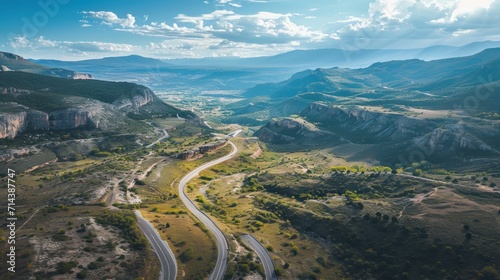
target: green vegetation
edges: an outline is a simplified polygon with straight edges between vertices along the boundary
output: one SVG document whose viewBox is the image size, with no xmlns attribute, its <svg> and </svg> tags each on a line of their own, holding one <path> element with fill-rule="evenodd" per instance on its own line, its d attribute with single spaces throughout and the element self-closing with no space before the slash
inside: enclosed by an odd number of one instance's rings
<svg viewBox="0 0 500 280">
<path fill-rule="evenodd" d="M 95 221 L 105 225 L 111 225 L 116 227 L 120 229 L 124 239 L 131 243 L 131 247 L 137 250 L 141 250 L 145 248 L 147 242 L 145 238 L 140 230 L 137 225 L 137 218 L 132 211 L 123 210 L 121 211 L 112 211 L 114 212 L 107 211 L 103 214 L 97 217 Z"/>
<path fill-rule="evenodd" d="M 413 186 L 416 184 L 416 180 L 391 175 L 382 175 L 378 173 L 364 174 L 353 176 L 341 174 L 333 174 L 328 178 L 319 178 L 315 175 L 303 174 L 273 174 L 264 172 L 247 178 L 244 185 L 243 190 L 249 192 L 264 189 L 268 192 L 275 193 L 302 201 L 309 199 L 320 199 L 335 195 L 342 195 L 346 197 L 349 205 L 359 201 L 359 199 L 369 199 L 389 197 L 394 198 L 412 196 L 418 192 Z M 430 186 L 418 191 L 423 192 L 430 190 Z M 287 181 L 282 179 L 287 177 Z"/>
</svg>

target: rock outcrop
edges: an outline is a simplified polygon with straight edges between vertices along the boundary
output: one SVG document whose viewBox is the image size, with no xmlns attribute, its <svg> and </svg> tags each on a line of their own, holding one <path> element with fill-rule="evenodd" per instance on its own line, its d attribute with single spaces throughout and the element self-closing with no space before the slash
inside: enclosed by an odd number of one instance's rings
<svg viewBox="0 0 500 280">
<path fill-rule="evenodd" d="M 498 152 L 488 145 L 474 136 L 467 133 L 459 124 L 455 124 L 451 125 L 448 125 L 434 129 L 433 131 L 425 135 L 414 140 L 415 147 L 419 147 L 423 151 L 427 153 L 429 157 L 452 157 L 458 153 L 462 154 L 467 153 L 473 153 L 477 155 L 482 153 L 491 155 L 494 154 L 498 154 Z"/>
<path fill-rule="evenodd" d="M 27 112 L 17 112 L 15 113 L 0 113 L 0 138 L 13 138 L 20 132 L 25 131 L 26 127 L 26 118 Z"/>
<path fill-rule="evenodd" d="M 340 131 L 354 142 L 367 143 L 373 142 L 374 143 L 384 140 L 395 140 L 399 141 L 408 139 L 422 135 L 431 131 L 437 126 L 433 122 L 405 116 L 397 114 L 390 114 L 370 111 L 359 107 L 354 107 L 346 108 L 318 103 L 315 102 L 310 104 L 306 109 L 301 112 L 301 116 L 304 116 L 309 122 L 318 122 L 334 131 Z"/>
<path fill-rule="evenodd" d="M 98 128 L 98 124 L 95 124 L 92 120 L 88 111 L 85 111 L 78 108 L 69 108 L 71 109 L 62 110 L 50 113 L 50 119 L 49 117 L 51 128 L 58 130 L 72 129 L 74 128 L 81 127 Z"/>
<path fill-rule="evenodd" d="M 117 100 L 112 103 L 116 106 L 120 109 L 131 110 L 139 108 L 154 101 L 155 95 L 153 91 L 148 88 L 141 88 L 136 90 L 135 94 L 132 98 L 122 99 Z"/>
<path fill-rule="evenodd" d="M 295 140 L 306 140 L 309 142 L 322 139 L 338 140 L 339 137 L 330 132 L 318 129 L 312 124 L 302 119 L 297 119 L 286 118 L 278 120 L 273 119 L 260 129 L 253 135 L 257 136 L 262 141 L 277 144 L 284 144 L 293 142 Z"/>
<path fill-rule="evenodd" d="M 101 128 L 106 129 L 117 125 L 116 120 L 117 116 L 125 117 L 124 113 L 118 110 L 112 105 L 93 100 L 90 100 L 78 106 L 49 113 L 34 110 L 16 103 L 6 103 L 0 104 L 4 111 L 11 111 L 7 113 L 0 113 L 0 139 L 5 138 L 14 138 L 20 133 L 25 131 L 30 132 L 52 130 L 61 130 L 72 129 L 81 127 L 90 128 Z"/>
<path fill-rule="evenodd" d="M 175 158 L 186 160 L 196 158 L 201 156 L 206 153 L 217 150 L 218 149 L 226 145 L 228 141 L 224 140 L 222 140 L 212 143 L 206 144 L 191 150 L 185 151 L 176 155 Z"/>
</svg>

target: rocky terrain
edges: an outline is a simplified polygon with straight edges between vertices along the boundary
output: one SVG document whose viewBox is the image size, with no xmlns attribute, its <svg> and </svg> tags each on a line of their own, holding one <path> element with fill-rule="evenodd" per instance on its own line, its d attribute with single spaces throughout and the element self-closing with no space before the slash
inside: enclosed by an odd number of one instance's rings
<svg viewBox="0 0 500 280">
<path fill-rule="evenodd" d="M 500 154 L 492 144 L 488 143 L 483 139 L 491 139 L 500 136 L 500 129 L 490 126 L 482 132 L 477 130 L 471 131 L 465 123 L 453 120 L 433 119 L 426 119 L 394 113 L 380 112 L 362 108 L 358 106 L 338 106 L 325 104 L 318 102 L 313 102 L 298 115 L 302 118 L 285 118 L 278 120 L 273 119 L 259 129 L 254 135 L 264 142 L 281 145 L 286 144 L 297 144 L 303 147 L 314 145 L 320 145 L 326 147 L 333 147 L 344 144 L 360 147 L 353 157 L 359 159 L 374 159 L 389 164 L 405 163 L 409 164 L 415 160 L 432 160 L 437 163 L 449 162 L 480 157 L 493 159 Z"/>
<path fill-rule="evenodd" d="M 310 144 L 315 141 L 323 140 L 338 141 L 339 137 L 333 133 L 328 131 L 324 131 L 317 128 L 312 124 L 302 119 L 283 118 L 283 119 L 272 120 L 265 125 L 254 134 L 256 136 L 262 141 L 275 144 L 280 144 L 289 143 L 296 141 L 304 140 Z"/>
<path fill-rule="evenodd" d="M 419 119 L 396 114 L 390 114 L 370 111 L 356 106 L 352 107 L 341 107 L 319 103 L 310 103 L 310 105 L 299 114 L 304 117 L 309 121 L 321 123 L 322 126 L 328 127 L 334 130 L 345 131 L 355 137 L 359 133 L 363 134 L 361 141 L 366 142 L 370 141 L 395 140 L 399 141 L 411 138 L 422 134 L 431 131 L 435 124 L 429 121 Z"/>
<path fill-rule="evenodd" d="M 227 141 L 223 140 L 212 143 L 206 144 L 196 148 L 177 154 L 175 157 L 179 159 L 187 160 L 197 158 L 201 156 L 206 153 L 217 150 L 218 149 L 225 146 L 227 143 Z"/>
</svg>

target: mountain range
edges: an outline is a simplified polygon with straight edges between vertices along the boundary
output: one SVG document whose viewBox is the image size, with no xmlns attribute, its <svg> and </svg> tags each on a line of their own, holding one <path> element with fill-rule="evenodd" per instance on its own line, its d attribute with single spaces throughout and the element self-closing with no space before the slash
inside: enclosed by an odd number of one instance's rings
<svg viewBox="0 0 500 280">
<path fill-rule="evenodd" d="M 500 42 L 492 41 L 484 41 L 461 46 L 437 46 L 415 49 L 365 49 L 351 50 L 333 49 L 297 50 L 272 56 L 247 58 L 229 57 L 191 59 L 153 59 L 135 55 L 120 57 L 108 57 L 104 58 L 78 61 L 30 60 L 47 67 L 72 69 L 80 72 L 89 73 L 100 79 L 120 81 L 139 82 L 155 89 L 174 88 L 180 89 L 227 90 L 242 90 L 262 83 L 273 82 L 285 79 L 294 73 L 306 69 L 338 67 L 347 67 L 351 68 L 366 67 L 374 63 L 386 61 L 414 59 L 429 60 L 471 55 L 488 48 L 500 47 Z"/>
<path fill-rule="evenodd" d="M 375 159 L 384 163 L 393 165 L 401 162 L 401 158 L 407 159 L 417 152 L 423 158 L 439 163 L 458 162 L 478 157 L 496 160 L 500 154 L 500 124 L 496 118 L 500 104 L 500 77 L 497 70 L 500 66 L 500 48 L 485 50 L 471 56 L 425 61 L 415 59 L 375 63 L 368 67 L 359 69 L 339 68 L 308 70 L 297 73 L 283 82 L 258 85 L 242 93 L 249 100 L 260 100 L 255 103 L 242 102 L 226 107 L 234 112 L 223 122 L 237 122 L 247 125 L 264 125 L 254 133 L 263 141 L 277 145 L 294 145 L 295 149 L 309 149 L 313 146 L 331 147 L 344 146 L 356 151 L 346 156 L 352 159 Z M 333 133 L 328 142 L 322 135 Z M 310 131 L 323 131 L 318 134 Z"/>
</svg>

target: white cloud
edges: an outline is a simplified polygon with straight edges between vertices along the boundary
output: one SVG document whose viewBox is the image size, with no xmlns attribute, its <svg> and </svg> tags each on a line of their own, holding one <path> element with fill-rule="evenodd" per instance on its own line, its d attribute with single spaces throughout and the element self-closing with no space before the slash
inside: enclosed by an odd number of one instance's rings
<svg viewBox="0 0 500 280">
<path fill-rule="evenodd" d="M 427 44 L 460 44 L 460 40 L 464 44 L 463 38 L 472 38 L 478 34 L 493 36 L 500 33 L 500 25 L 498 25 L 498 15 L 500 11 L 500 0 L 376 0 L 369 4 L 368 16 L 363 18 L 351 17 L 328 24 L 328 33 L 337 34 L 350 48 L 375 48 L 409 46 L 415 47 Z"/>
<path fill-rule="evenodd" d="M 473 14 L 479 10 L 487 10 L 489 9 L 491 5 L 495 0 L 461 0 L 451 14 L 450 19 L 450 21 L 457 21 L 459 17 L 470 14 Z"/>
<path fill-rule="evenodd" d="M 206 14 L 191 16 L 180 14 L 175 17 L 173 23 L 159 22 L 153 22 L 142 25 L 135 24 L 135 17 L 128 14 L 126 19 L 121 19 L 111 12 L 83 12 L 87 15 L 94 18 L 101 19 L 103 24 L 108 25 L 118 31 L 128 32 L 146 36 L 172 38 L 212 38 L 225 39 L 237 42 L 243 42 L 255 44 L 286 44 L 292 41 L 315 42 L 328 38 L 328 35 L 319 31 L 311 30 L 306 26 L 295 24 L 292 19 L 297 14 L 286 14 L 267 12 L 263 11 L 253 14 L 244 15 L 225 9 L 219 9 Z M 219 3 L 227 3 L 231 4 L 231 0 L 219 0 Z"/>
<path fill-rule="evenodd" d="M 83 11 L 83 15 L 84 14 L 88 15 L 88 17 L 102 20 L 102 23 L 106 25 L 118 25 L 122 27 L 123 28 L 127 27 L 131 28 L 135 27 L 135 17 L 130 14 L 126 14 L 126 18 L 119 18 L 115 13 L 108 11 Z"/>
<path fill-rule="evenodd" d="M 211 36 L 240 42 L 259 43 L 286 43 L 297 40 L 318 41 L 327 36 L 318 31 L 313 31 L 304 26 L 295 24 L 292 20 L 293 15 L 268 12 L 259 12 L 255 14 L 246 15 L 238 14 L 232 11 L 224 10 L 217 10 L 209 14 L 203 14 L 199 16 L 189 16 L 181 14 L 174 18 L 181 22 L 194 24 L 199 29 L 205 28 L 205 23 L 209 22 L 209 29 L 206 28 L 202 30 L 209 30 Z"/>
</svg>

